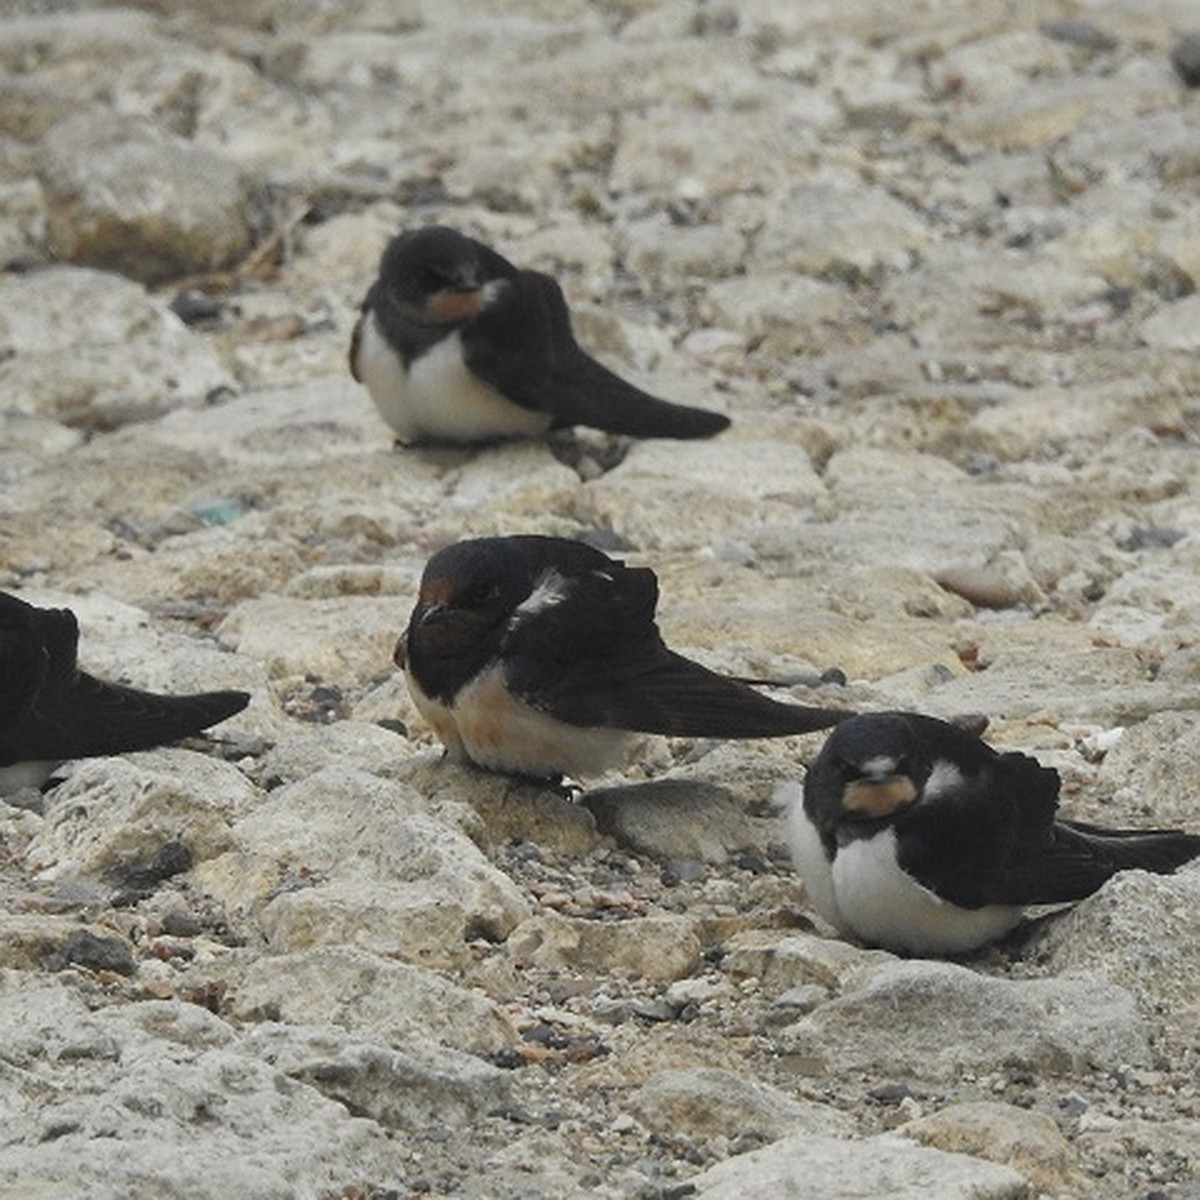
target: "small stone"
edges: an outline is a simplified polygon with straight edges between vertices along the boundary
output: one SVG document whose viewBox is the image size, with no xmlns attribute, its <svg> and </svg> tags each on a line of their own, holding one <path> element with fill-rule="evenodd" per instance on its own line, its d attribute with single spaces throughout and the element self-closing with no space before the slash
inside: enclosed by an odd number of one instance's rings
<svg viewBox="0 0 1200 1200">
<path fill-rule="evenodd" d="M 466 1127 L 490 1111 L 510 1105 L 511 1076 L 475 1057 L 417 1037 L 396 1046 L 328 1026 L 309 1027 L 263 1022 L 247 1030 L 245 1047 L 293 1079 L 312 1085 L 319 1092 L 376 1121 L 389 1130 L 420 1130 L 432 1124 L 454 1128 Z"/>
<path fill-rule="evenodd" d="M 815 984 L 807 984 L 790 988 L 774 998 L 772 1002 L 773 1015 L 780 1020 L 793 1020 L 810 1012 L 830 997 L 828 990 Z"/>
<path fill-rule="evenodd" d="M 506 948 L 517 965 L 602 970 L 666 983 L 692 975 L 700 963 L 700 943 L 694 923 L 685 917 L 662 916 L 638 917 L 616 922 L 604 922 L 568 917 L 549 912 L 524 920 L 509 936 Z"/>
<path fill-rule="evenodd" d="M 1185 85 L 1191 88 L 1200 87 L 1200 32 L 1190 32 L 1180 38 L 1171 50 L 1170 61 L 1176 72 Z"/>
<path fill-rule="evenodd" d="M 584 802 L 596 818 L 598 829 L 616 836 L 619 842 L 635 851 L 674 864 L 697 860 L 707 864 L 727 862 L 734 853 L 756 842 L 756 830 L 726 789 L 696 781 L 662 779 L 587 793 Z"/>
<path fill-rule="evenodd" d="M 1087 20 L 1075 18 L 1064 18 L 1041 22 L 1039 31 L 1047 38 L 1089 50 L 1100 52 L 1115 49 L 1118 44 L 1117 40 Z"/>
<path fill-rule="evenodd" d="M 97 935 L 87 930 L 78 930 L 69 937 L 47 961 L 46 966 L 51 970 L 63 970 L 70 966 L 79 966 L 95 971 L 109 971 L 124 975 L 133 975 L 136 967 L 129 944 L 123 938 Z"/>
<path fill-rule="evenodd" d="M 185 844 L 177 840 L 172 839 L 163 843 L 148 860 L 118 863 L 106 871 L 106 878 L 117 886 L 128 896 L 139 897 L 151 893 L 159 883 L 190 869 L 193 864 L 193 855 Z"/>
</svg>

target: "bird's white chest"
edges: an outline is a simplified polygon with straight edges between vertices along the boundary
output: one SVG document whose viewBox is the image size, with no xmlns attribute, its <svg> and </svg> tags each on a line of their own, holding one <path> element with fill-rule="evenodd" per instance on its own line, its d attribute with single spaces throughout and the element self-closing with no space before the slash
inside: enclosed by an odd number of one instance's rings
<svg viewBox="0 0 1200 1200">
<path fill-rule="evenodd" d="M 892 950 L 913 953 L 958 953 L 968 951 L 1005 934 L 1017 924 L 1023 914 L 1020 907 L 995 905 L 970 910 L 948 903 L 904 873 L 896 862 L 896 832 L 889 827 L 869 838 L 857 839 L 839 849 L 830 867 L 831 892 L 841 924 L 862 940 Z"/>
<path fill-rule="evenodd" d="M 783 809 L 784 833 L 796 871 L 804 883 L 808 898 L 820 915 L 842 933 L 849 934 L 853 932 L 842 919 L 834 894 L 831 864 L 826 855 L 817 830 L 803 809 L 803 790 L 801 784 L 790 782 L 779 785 L 775 791 L 775 804 Z"/>
<path fill-rule="evenodd" d="M 405 369 L 399 357 L 385 339 L 372 312 L 364 316 L 356 362 L 357 371 L 383 418 L 405 444 L 426 440 L 466 443 L 506 437 L 537 436 L 549 428 L 551 416 L 514 403 L 470 372 L 463 361 L 461 338 L 457 331 L 448 334 Z"/>
<path fill-rule="evenodd" d="M 459 691 L 450 707 L 426 697 L 410 673 L 408 682 L 415 702 L 453 758 L 468 759 L 479 766 L 505 773 L 535 776 L 586 776 L 599 774 L 622 761 L 634 736 L 624 731 L 598 727 L 585 728 L 567 724 L 518 700 L 505 685 L 500 665 L 483 672 Z"/>
</svg>

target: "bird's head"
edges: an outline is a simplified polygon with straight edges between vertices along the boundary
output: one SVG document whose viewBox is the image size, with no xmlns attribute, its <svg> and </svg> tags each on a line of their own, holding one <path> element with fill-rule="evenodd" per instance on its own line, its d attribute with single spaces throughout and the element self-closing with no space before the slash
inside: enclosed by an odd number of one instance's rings
<svg viewBox="0 0 1200 1200">
<path fill-rule="evenodd" d="M 395 306 L 406 319 L 422 325 L 454 324 L 477 314 L 486 302 L 486 283 L 476 244 L 469 238 L 448 227 L 430 226 L 400 234 L 385 248 L 380 267 L 383 300 Z"/>
<path fill-rule="evenodd" d="M 863 713 L 839 724 L 830 735 L 805 779 L 805 806 L 823 828 L 831 828 L 840 824 L 885 821 L 918 799 L 927 770 L 919 739 L 901 713 Z"/>
<path fill-rule="evenodd" d="M 418 597 L 406 632 L 397 645 L 395 658 L 399 666 L 419 670 L 422 662 L 472 661 L 496 645 L 511 615 L 532 590 L 533 582 L 527 562 L 502 539 L 484 538 L 458 542 L 438 552 L 428 561 L 422 577 Z"/>
</svg>

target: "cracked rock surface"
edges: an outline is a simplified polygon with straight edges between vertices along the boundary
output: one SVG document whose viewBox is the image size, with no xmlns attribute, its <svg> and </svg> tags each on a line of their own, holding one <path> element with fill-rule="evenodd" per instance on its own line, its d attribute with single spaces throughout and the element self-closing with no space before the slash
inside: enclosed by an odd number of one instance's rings
<svg viewBox="0 0 1200 1200">
<path fill-rule="evenodd" d="M 210 741 L 68 766 L 57 786 L 0 807 L 0 1200 L 320 1200 L 878 1196 L 1186 1200 L 1200 1189 L 1200 870 L 1120 877 L 1087 901 L 961 963 L 908 960 L 836 940 L 813 914 L 783 852 L 771 792 L 814 757 L 821 735 L 740 744 L 654 739 L 580 798 L 442 763 L 390 660 L 429 553 L 459 536 L 529 532 L 582 537 L 659 573 L 667 642 L 718 670 L 781 682 L 798 700 L 989 717 L 989 739 L 1058 768 L 1068 814 L 1108 824 L 1200 826 L 1200 401 L 1200 93 L 1190 89 L 1198 15 L 1192 0 L 837 2 L 656 0 L 148 0 L 117 5 L 15 0 L 0 7 L 0 588 L 78 612 L 87 669 L 157 691 L 244 687 L 254 700 Z M 590 431 L 480 449 L 401 450 L 345 366 L 350 327 L 388 236 L 430 220 L 454 225 L 562 281 L 583 344 L 651 392 L 729 413 L 733 428 L 709 443 L 627 443 Z M 812 684 L 834 666 L 849 684 Z"/>
</svg>

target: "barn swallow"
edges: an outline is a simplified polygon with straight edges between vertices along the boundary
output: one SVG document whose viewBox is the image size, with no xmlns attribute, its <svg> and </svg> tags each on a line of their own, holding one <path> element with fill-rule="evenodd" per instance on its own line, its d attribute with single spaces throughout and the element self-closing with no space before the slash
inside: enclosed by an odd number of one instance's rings
<svg viewBox="0 0 1200 1200">
<path fill-rule="evenodd" d="M 1009 932 L 1020 922 L 1025 906 L 1076 902 L 1096 891 L 1119 870 L 1142 869 L 1167 874 L 1200 853 L 1200 837 L 1179 831 L 1110 829 L 1057 817 L 1060 776 L 1022 752 L 999 753 L 964 728 L 922 714 L 886 712 L 862 714 L 840 725 L 828 738 L 801 786 L 784 783 L 775 796 L 786 808 L 785 829 L 793 860 L 816 909 L 842 933 L 897 952 L 953 954 L 969 952 Z"/>
<path fill-rule="evenodd" d="M 593 359 L 575 341 L 563 291 L 550 276 L 516 267 L 487 246 L 446 227 L 430 226 L 397 235 L 383 251 L 378 277 L 366 295 L 352 337 L 349 355 L 351 374 L 366 387 L 378 409 L 401 443 L 434 442 L 468 444 L 515 437 L 536 437 L 553 428 L 581 425 L 635 437 L 704 438 L 720 432 L 731 423 L 725 415 L 663 401 L 631 385 Z"/>
<path fill-rule="evenodd" d="M 629 567 L 582 542 L 551 537 L 514 536 L 463 540 L 436 553 L 426 565 L 410 623 L 396 646 L 396 663 L 404 669 L 414 702 L 452 756 L 501 773 L 545 778 L 593 775 L 619 762 L 636 734 L 729 738 L 775 737 L 825 728 L 852 715 L 844 710 L 805 707 L 776 701 L 668 650 L 654 621 L 659 588 L 653 570 Z"/>
<path fill-rule="evenodd" d="M 62 761 L 150 748 L 196 733 L 242 710 L 250 700 L 247 692 L 223 691 L 181 696 L 160 695 L 100 680 L 77 668 L 78 622 L 70 609 L 39 609 L 7 593 L 0 593 L 0 797 L 24 787 L 40 787 Z"/>
</svg>

